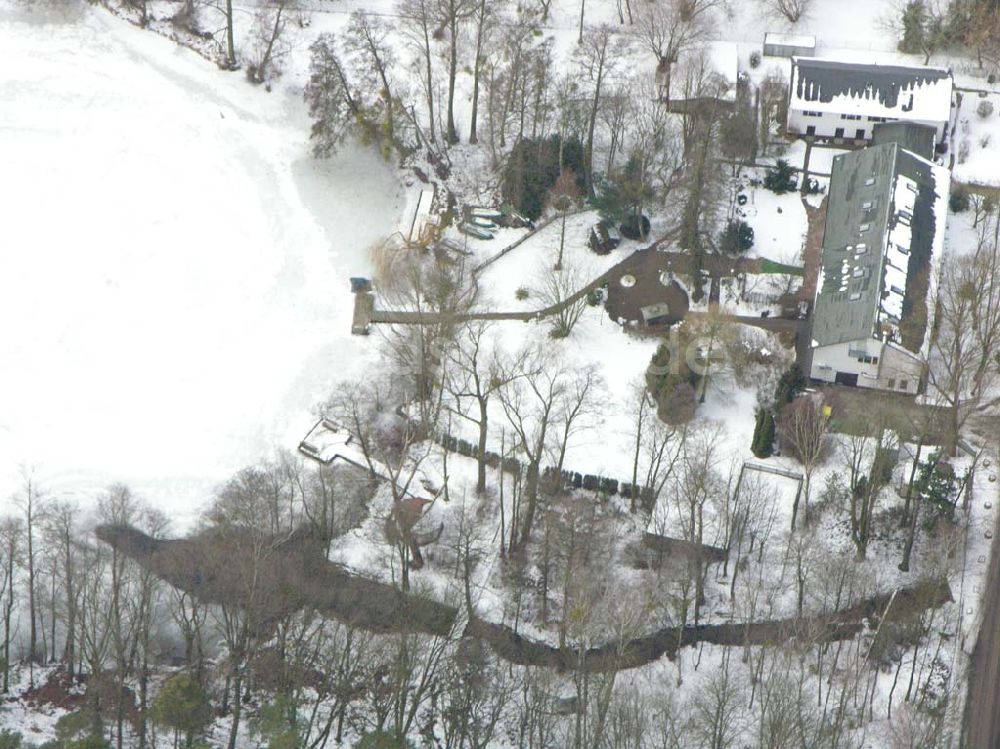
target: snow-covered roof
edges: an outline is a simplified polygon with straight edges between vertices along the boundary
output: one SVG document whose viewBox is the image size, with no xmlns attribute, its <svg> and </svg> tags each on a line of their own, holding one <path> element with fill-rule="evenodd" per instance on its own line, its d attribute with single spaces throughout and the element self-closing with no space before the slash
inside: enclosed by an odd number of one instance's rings
<svg viewBox="0 0 1000 749">
<path fill-rule="evenodd" d="M 790 107 L 812 111 L 929 122 L 946 122 L 950 117 L 953 83 L 950 73 L 946 69 L 929 67 L 865 64 L 820 58 L 792 57 L 792 71 L 790 87 Z"/>
<path fill-rule="evenodd" d="M 831 178 L 827 220 L 812 336 L 820 346 L 872 338 L 899 342 L 913 353 L 924 353 L 934 295 L 933 274 L 942 252 L 950 182 L 948 170 L 907 151 L 895 143 L 886 143 L 836 157 Z"/>
<path fill-rule="evenodd" d="M 804 48 L 815 48 L 816 42 L 815 36 L 802 34 L 791 34 L 776 32 L 765 32 L 764 45 L 777 45 L 789 47 Z"/>
</svg>

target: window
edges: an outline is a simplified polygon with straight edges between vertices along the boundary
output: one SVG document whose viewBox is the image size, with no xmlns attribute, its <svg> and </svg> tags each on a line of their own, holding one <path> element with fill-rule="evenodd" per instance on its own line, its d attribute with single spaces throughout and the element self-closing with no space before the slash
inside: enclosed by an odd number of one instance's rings
<svg viewBox="0 0 1000 749">
<path fill-rule="evenodd" d="M 902 390 L 906 390 L 908 386 L 908 381 L 906 380 L 900 380 L 899 383 L 899 387 L 898 389 Z"/>
<path fill-rule="evenodd" d="M 823 113 L 815 111 L 804 110 L 803 115 L 807 117 L 821 117 Z"/>
<path fill-rule="evenodd" d="M 895 378 L 889 378 L 887 384 L 889 389 L 895 389 Z"/>
<path fill-rule="evenodd" d="M 870 122 L 875 123 L 879 123 L 886 122 L 888 118 L 876 116 L 870 116 L 866 119 Z"/>
<path fill-rule="evenodd" d="M 878 357 L 865 354 L 857 357 L 857 359 L 860 363 L 869 364 L 878 364 Z"/>
<path fill-rule="evenodd" d="M 862 115 L 842 114 L 840 119 L 847 120 L 860 120 Z"/>
<path fill-rule="evenodd" d="M 891 291 L 901 296 L 905 295 L 905 294 L 904 290 L 899 287 L 895 285 L 891 285 L 890 288 Z"/>
</svg>

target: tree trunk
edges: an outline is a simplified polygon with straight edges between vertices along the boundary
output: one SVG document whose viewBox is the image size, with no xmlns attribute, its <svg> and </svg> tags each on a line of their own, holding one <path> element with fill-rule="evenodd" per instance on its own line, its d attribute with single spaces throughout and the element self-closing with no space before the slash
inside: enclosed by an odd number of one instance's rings
<svg viewBox="0 0 1000 749">
<path fill-rule="evenodd" d="M 230 69 L 236 69 L 236 58 L 234 38 L 234 29 L 233 6 L 232 0 L 226 0 L 226 30 L 227 52 L 227 64 Z"/>
<path fill-rule="evenodd" d="M 479 425 L 479 439 L 478 443 L 479 453 L 477 459 L 477 493 L 482 494 L 486 491 L 486 461 L 487 441 L 488 423 L 487 400 L 482 397 L 478 398 L 480 412 Z M 502 481 L 502 466 L 501 468 L 501 483 Z"/>
<path fill-rule="evenodd" d="M 469 144 L 478 144 L 477 126 L 481 61 L 482 56 L 483 34 L 486 12 L 486 0 L 481 0 L 478 13 L 475 58 L 473 70 L 473 86 L 471 120 L 470 129 Z"/>
<path fill-rule="evenodd" d="M 449 71 L 447 117 L 447 131 L 446 135 L 448 142 L 453 144 L 459 141 L 454 119 L 454 100 L 457 71 L 457 47 L 458 43 L 457 34 L 458 16 L 453 12 L 449 21 L 450 32 L 451 36 L 449 54 Z"/>
<path fill-rule="evenodd" d="M 603 74 L 604 52 L 602 51 L 598 66 L 594 97 L 590 114 L 584 164 L 586 183 L 588 194 L 593 195 L 593 150 L 594 136 L 599 105 Z"/>
</svg>

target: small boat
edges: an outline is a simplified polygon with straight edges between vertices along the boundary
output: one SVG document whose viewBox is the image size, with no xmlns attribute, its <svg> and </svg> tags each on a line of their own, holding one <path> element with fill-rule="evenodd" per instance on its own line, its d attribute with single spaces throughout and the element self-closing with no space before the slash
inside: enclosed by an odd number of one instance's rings
<svg viewBox="0 0 1000 749">
<path fill-rule="evenodd" d="M 502 213 L 498 210 L 480 207 L 474 207 L 470 209 L 470 215 L 476 218 L 493 219 L 501 218 Z"/>
<path fill-rule="evenodd" d="M 470 217 L 469 223 L 481 228 L 492 230 L 496 230 L 498 227 L 496 223 L 486 218 L 474 215 Z"/>
<path fill-rule="evenodd" d="M 463 223 L 458 228 L 460 232 L 467 235 L 478 239 L 487 240 L 494 238 L 494 234 L 487 229 L 470 223 Z"/>
</svg>

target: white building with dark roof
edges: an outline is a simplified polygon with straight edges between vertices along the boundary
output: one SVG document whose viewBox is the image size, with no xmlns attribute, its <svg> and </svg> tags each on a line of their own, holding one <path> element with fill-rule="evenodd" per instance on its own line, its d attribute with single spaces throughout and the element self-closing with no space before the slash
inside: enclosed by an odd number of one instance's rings
<svg viewBox="0 0 1000 749">
<path fill-rule="evenodd" d="M 935 280 L 943 248 L 950 180 L 948 170 L 904 149 L 896 142 L 888 142 L 836 156 L 833 162 L 821 267 L 812 322 L 812 349 L 811 378 L 821 381 L 914 394 L 920 389 L 929 344 L 935 296 Z"/>
<path fill-rule="evenodd" d="M 793 57 L 789 92 L 787 129 L 792 134 L 830 138 L 871 141 L 875 124 L 890 122 L 909 122 L 933 127 L 938 144 L 945 140 L 951 118 L 953 83 L 950 71 L 939 68 L 911 66 L 864 64 L 811 57 Z"/>
</svg>

